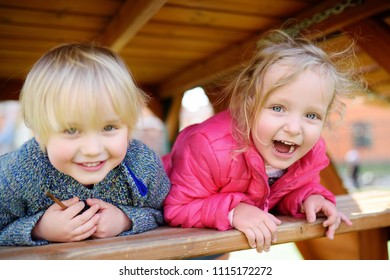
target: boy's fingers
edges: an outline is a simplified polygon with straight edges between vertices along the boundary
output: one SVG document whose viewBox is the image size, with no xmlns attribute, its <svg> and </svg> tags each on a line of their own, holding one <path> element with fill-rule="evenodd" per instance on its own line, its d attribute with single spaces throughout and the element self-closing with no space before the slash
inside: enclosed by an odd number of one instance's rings
<svg viewBox="0 0 390 280">
<path fill-rule="evenodd" d="M 77 197 L 73 197 L 73 198 L 66 200 L 62 201 L 62 203 L 68 207 L 69 207 L 79 202 L 79 198 Z"/>
</svg>

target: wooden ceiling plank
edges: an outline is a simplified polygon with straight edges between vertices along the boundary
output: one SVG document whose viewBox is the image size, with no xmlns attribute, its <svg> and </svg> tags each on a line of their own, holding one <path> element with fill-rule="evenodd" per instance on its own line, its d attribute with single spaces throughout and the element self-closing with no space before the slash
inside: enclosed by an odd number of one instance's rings
<svg viewBox="0 0 390 280">
<path fill-rule="evenodd" d="M 42 27 L 20 26 L 7 26 L 0 23 L 0 36 L 1 40 L 24 38 L 25 39 L 29 39 L 37 41 L 40 40 L 49 41 L 51 40 L 61 42 L 68 42 L 92 40 L 96 36 L 97 32 L 92 32 L 83 30 L 65 29 L 61 29 L 49 27 Z"/>
<path fill-rule="evenodd" d="M 100 42 L 104 45 L 111 47 L 115 51 L 119 52 L 133 37 L 155 14 L 166 2 L 168 0 L 139 0 L 135 1 L 127 0 L 118 13 L 109 24 L 102 35 L 100 37 Z"/>
<path fill-rule="evenodd" d="M 221 49 L 225 45 L 224 42 L 221 42 L 209 40 L 197 40 L 184 38 L 180 38 L 172 39 L 168 37 L 149 36 L 137 35 L 132 41 L 131 46 L 135 48 L 139 48 L 152 49 L 158 50 L 162 48 L 168 48 L 174 50 L 186 50 L 198 52 L 205 52 L 209 53 Z"/>
<path fill-rule="evenodd" d="M 180 24 L 178 25 L 185 24 L 197 26 L 214 27 L 242 30 L 257 30 L 260 28 L 274 24 L 278 21 L 276 18 L 265 16 L 260 16 L 246 15 L 223 12 L 218 12 L 203 10 L 193 10 L 185 8 L 167 6 L 158 11 L 153 19 L 159 21 Z"/>
<path fill-rule="evenodd" d="M 266 1 L 251 0 L 247 1 L 239 0 L 241 1 L 233 0 L 229 1 L 225 0 L 215 0 L 211 1 L 207 0 L 200 1 L 176 0 L 171 0 L 167 3 L 172 6 L 180 6 L 189 8 L 194 9 L 199 9 L 217 11 L 233 12 L 236 13 L 258 15 L 263 15 L 275 17 L 283 17 L 286 13 L 290 14 L 295 11 L 297 12 L 307 7 L 310 3 L 307 1 L 294 1 L 288 0 Z"/>
<path fill-rule="evenodd" d="M 390 9 L 390 1 L 386 0 L 368 0 L 370 1 L 365 1 L 361 4 L 354 7 L 351 7 L 338 14 L 333 15 L 327 19 L 312 26 L 309 30 L 320 30 L 322 33 L 329 34 L 334 32 L 345 28 L 372 16 L 388 10 Z M 325 3 L 328 1 L 324 1 Z"/>
<path fill-rule="evenodd" d="M 130 47 L 132 48 L 125 48 L 127 49 L 119 54 L 126 59 L 137 58 L 152 58 L 150 59 L 158 58 L 170 60 L 182 60 L 191 61 L 198 60 L 204 57 L 204 53 L 195 51 L 190 51 L 180 50 L 182 51 L 167 49 L 160 49 L 160 50 L 140 48 L 136 48 Z"/>
<path fill-rule="evenodd" d="M 66 13 L 55 13 L 47 11 L 27 10 L 18 9 L 6 8 L 0 6 L 0 21 L 4 24 L 8 25 L 31 26 L 49 26 L 52 28 L 69 28 L 81 30 L 97 30 L 106 24 L 106 18 L 102 17 L 81 15 Z"/>
<path fill-rule="evenodd" d="M 256 38 L 252 38 L 252 40 L 246 41 L 243 43 L 235 45 L 222 53 L 223 54 L 217 54 L 210 59 L 198 63 L 187 71 L 183 71 L 174 75 L 172 79 L 168 79 L 165 83 L 161 84 L 159 88 L 159 95 L 164 98 L 178 94 L 193 87 L 204 84 L 210 81 L 221 77 L 227 73 L 232 71 L 240 65 L 244 61 L 249 59 L 254 49 L 253 49 L 257 40 L 257 35 Z"/>
<path fill-rule="evenodd" d="M 59 43 L 58 42 L 41 40 L 30 40 L 23 37 L 24 38 L 2 38 L 2 40 L 0 40 L 0 50 L 15 50 L 24 51 L 26 50 L 26 46 L 28 46 L 28 51 L 33 51 L 42 53 L 55 46 Z"/>
<path fill-rule="evenodd" d="M 390 74 L 390 43 L 389 45 L 390 39 L 389 27 L 378 20 L 372 19 L 366 19 L 349 27 L 347 30 L 349 33 L 357 35 L 358 45 L 372 58 L 382 67 Z"/>
<path fill-rule="evenodd" d="M 120 0 L 109 0 L 111 1 L 103 0 L 57 0 L 53 1 L 41 0 L 20 0 L 14 1 L 4 0 L 0 0 L 0 5 L 4 7 L 8 7 L 21 9 L 34 10 L 39 10 L 53 12 L 57 14 L 82 14 L 86 15 L 107 16 L 113 14 L 118 8 L 122 4 Z"/>
<path fill-rule="evenodd" d="M 137 35 L 157 36 L 161 36 L 173 39 L 180 38 L 184 38 L 224 42 L 234 42 L 242 40 L 249 37 L 253 33 L 250 31 L 241 30 L 225 29 L 209 27 L 206 29 L 200 26 L 180 25 L 179 26 L 175 24 L 162 22 L 156 22 L 152 20 L 143 27 Z"/>
<path fill-rule="evenodd" d="M 374 69 L 363 74 L 366 81 L 370 84 L 376 85 L 374 84 L 376 83 L 378 84 L 388 82 L 389 77 L 387 72 L 381 68 L 379 69 Z"/>
<path fill-rule="evenodd" d="M 229 48 L 222 52 L 206 59 L 191 66 L 187 66 L 184 72 L 183 69 L 166 80 L 159 88 L 159 93 L 162 98 L 172 96 L 191 88 L 213 80 L 216 77 L 232 71 L 239 64 L 249 58 L 249 55 L 245 59 L 244 55 L 247 54 L 249 49 L 254 46 L 258 36 L 255 36 L 238 45 L 234 44 Z M 315 30 L 319 30 L 323 33 L 336 31 L 339 28 L 343 28 L 361 20 L 365 17 L 371 16 L 388 9 L 390 5 L 390 1 L 386 0 L 370 0 L 359 6 L 349 8 L 342 13 L 328 18 L 322 22 L 315 25 Z M 318 5 L 311 8 L 296 16 L 297 19 L 303 19 L 308 18 L 333 6 L 340 1 L 321 1 Z M 239 53 L 243 56 L 238 58 Z M 233 52 L 236 54 L 232 56 Z"/>
</svg>

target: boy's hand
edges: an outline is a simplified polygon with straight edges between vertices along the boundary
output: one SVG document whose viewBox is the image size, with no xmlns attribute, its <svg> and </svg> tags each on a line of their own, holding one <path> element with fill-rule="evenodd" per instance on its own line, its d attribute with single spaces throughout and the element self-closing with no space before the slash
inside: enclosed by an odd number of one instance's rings
<svg viewBox="0 0 390 280">
<path fill-rule="evenodd" d="M 87 199 L 87 204 L 92 207 L 98 205 L 99 209 L 98 215 L 99 213 L 100 218 L 97 224 L 97 229 L 92 235 L 92 237 L 99 238 L 111 237 L 119 235 L 121 233 L 130 229 L 132 225 L 131 221 L 128 217 L 123 211 L 112 204 L 103 201 L 99 199 L 92 198 Z"/>
<path fill-rule="evenodd" d="M 343 222 L 348 226 L 352 226 L 352 223 L 347 216 L 337 210 L 336 206 L 331 202 L 327 200 L 321 195 L 311 195 L 304 201 L 303 206 L 302 212 L 305 212 L 307 220 L 310 224 L 316 220 L 316 214 L 321 212 L 328 218 L 323 222 L 323 226 L 328 228 L 326 235 L 330 240 L 334 239 L 334 235 L 339 226 Z"/>
<path fill-rule="evenodd" d="M 281 225 L 281 221 L 271 214 L 265 212 L 254 206 L 245 203 L 241 203 L 236 206 L 234 211 L 233 218 L 233 226 L 237 229 L 244 233 L 248 240 L 249 245 L 253 248 L 256 248 L 259 253 L 264 252 L 262 251 L 269 252 L 270 248 L 272 242 L 276 242 L 276 235 L 277 225 Z"/>
<path fill-rule="evenodd" d="M 81 241 L 91 236 L 97 229 L 97 224 L 100 215 L 96 214 L 100 207 L 96 206 L 92 207 L 80 215 L 78 215 L 85 205 L 85 204 L 76 197 L 73 198 L 65 201 L 62 201 L 68 208 L 64 210 L 59 205 L 55 203 L 48 208 L 32 230 L 32 238 L 38 240 L 45 240 L 53 242 L 64 242 Z"/>
</svg>

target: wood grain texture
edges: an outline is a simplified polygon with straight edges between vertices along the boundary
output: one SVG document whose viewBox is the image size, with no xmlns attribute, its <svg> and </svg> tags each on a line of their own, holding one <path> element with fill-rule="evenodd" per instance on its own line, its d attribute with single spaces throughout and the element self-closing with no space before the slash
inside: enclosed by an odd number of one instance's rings
<svg viewBox="0 0 390 280">
<path fill-rule="evenodd" d="M 231 230 L 223 232 L 211 229 L 177 228 L 164 226 L 157 229 L 137 235 L 122 237 L 118 237 L 70 243 L 63 243 L 34 247 L 0 247 L 0 259 L 117 259 L 182 259 L 206 255 L 249 249 L 246 239 L 242 233 L 236 230 Z M 362 232 L 366 230 L 371 236 L 375 235 L 382 238 L 371 239 L 370 246 L 364 245 L 368 247 L 366 251 L 362 251 L 362 258 L 377 258 L 378 250 L 387 253 L 387 247 L 384 233 L 390 226 L 390 191 L 369 191 L 348 195 L 341 195 L 337 197 L 338 208 L 349 216 L 353 223 L 351 227 L 341 225 L 335 238 L 340 234 L 357 231 Z M 277 244 L 313 239 L 325 236 L 325 229 L 322 225 L 323 218 L 318 219 L 315 223 L 309 224 L 305 220 L 288 217 L 279 217 L 283 222 L 278 228 L 278 237 Z M 379 248 L 373 251 L 372 247 Z"/>
</svg>

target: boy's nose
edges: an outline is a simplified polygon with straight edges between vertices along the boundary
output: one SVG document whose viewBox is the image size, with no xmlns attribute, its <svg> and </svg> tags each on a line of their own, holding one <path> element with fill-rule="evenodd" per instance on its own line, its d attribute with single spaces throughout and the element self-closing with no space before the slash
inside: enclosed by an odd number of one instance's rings
<svg viewBox="0 0 390 280">
<path fill-rule="evenodd" d="M 87 135 L 89 136 L 85 136 L 85 138 L 83 142 L 82 148 L 81 150 L 84 155 L 88 155 L 91 156 L 96 155 L 101 153 L 103 149 L 103 146 L 98 136 L 94 135 Z"/>
</svg>

